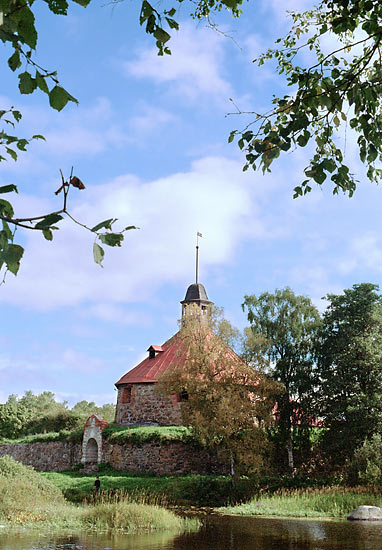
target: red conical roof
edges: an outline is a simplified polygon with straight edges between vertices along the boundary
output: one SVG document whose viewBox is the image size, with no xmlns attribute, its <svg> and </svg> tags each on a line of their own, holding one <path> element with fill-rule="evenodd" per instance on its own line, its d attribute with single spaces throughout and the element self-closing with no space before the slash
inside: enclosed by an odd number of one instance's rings
<svg viewBox="0 0 382 550">
<path fill-rule="evenodd" d="M 115 384 L 117 387 L 122 384 L 137 383 L 150 383 L 157 382 L 158 378 L 172 365 L 176 365 L 180 360 L 184 359 L 185 353 L 182 348 L 181 341 L 179 337 L 180 332 L 178 332 L 161 346 L 149 346 L 158 352 L 155 357 L 151 358 L 148 357 L 127 373 L 119 380 Z"/>
<path fill-rule="evenodd" d="M 181 331 L 179 331 L 161 346 L 150 346 L 148 350 L 152 349 L 157 352 L 154 358 L 147 357 L 136 366 L 120 378 L 115 384 L 117 387 L 122 384 L 145 383 L 153 383 L 157 382 L 159 377 L 171 367 L 174 368 L 178 365 L 184 363 L 187 357 L 188 353 L 184 346 L 181 336 Z M 244 364 L 243 360 L 227 345 L 223 343 L 226 356 L 233 364 Z M 207 329 L 207 339 L 214 338 L 220 340 L 210 329 Z"/>
</svg>

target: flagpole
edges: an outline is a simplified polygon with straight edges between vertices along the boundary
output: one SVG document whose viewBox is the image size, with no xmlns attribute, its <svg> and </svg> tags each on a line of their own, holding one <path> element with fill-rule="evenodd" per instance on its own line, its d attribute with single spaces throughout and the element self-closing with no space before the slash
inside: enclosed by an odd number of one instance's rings
<svg viewBox="0 0 382 550">
<path fill-rule="evenodd" d="M 197 236 L 196 253 L 196 284 L 198 284 L 198 270 L 199 252 L 198 238 L 199 236 L 197 232 Z"/>
<path fill-rule="evenodd" d="M 199 255 L 199 242 L 198 238 L 204 236 L 199 232 L 197 232 L 196 250 L 196 284 L 198 284 L 198 273 Z"/>
</svg>

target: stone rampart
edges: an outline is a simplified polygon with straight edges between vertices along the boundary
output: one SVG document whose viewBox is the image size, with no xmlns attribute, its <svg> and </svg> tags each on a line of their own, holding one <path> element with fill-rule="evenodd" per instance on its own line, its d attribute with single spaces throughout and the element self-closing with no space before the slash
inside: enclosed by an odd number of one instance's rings
<svg viewBox="0 0 382 550">
<path fill-rule="evenodd" d="M 72 469 L 76 465 L 80 463 L 81 457 L 81 443 L 55 441 L 53 442 L 19 443 L 15 444 L 0 444 L 0 456 L 8 455 L 25 465 L 32 465 L 36 470 L 47 471 L 55 471 L 59 472 Z"/>
<path fill-rule="evenodd" d="M 226 473 L 226 467 L 219 463 L 216 457 L 204 450 L 189 444 L 178 442 L 165 442 L 161 444 L 152 442 L 148 442 L 140 444 L 127 443 L 123 444 L 111 444 L 105 439 L 102 450 L 102 462 L 107 462 L 114 468 L 121 471 L 140 473 L 151 473 L 157 475 L 179 475 L 193 473 L 205 474 L 212 473 Z M 12 456 L 16 460 L 26 465 L 32 465 L 35 469 L 43 471 L 63 471 L 72 469 L 81 462 L 81 443 L 65 442 L 59 442 L 6 444 L 0 446 L 0 457 L 6 455 Z"/>
<path fill-rule="evenodd" d="M 159 443 L 149 442 L 142 444 L 111 444 L 106 441 L 103 445 L 103 460 L 108 463 L 114 468 L 118 470 L 140 473 L 152 473 L 156 475 L 177 475 L 193 473 L 198 474 L 225 473 L 226 468 L 219 462 L 217 458 L 205 450 L 186 443 L 178 442 L 169 442 Z"/>
</svg>

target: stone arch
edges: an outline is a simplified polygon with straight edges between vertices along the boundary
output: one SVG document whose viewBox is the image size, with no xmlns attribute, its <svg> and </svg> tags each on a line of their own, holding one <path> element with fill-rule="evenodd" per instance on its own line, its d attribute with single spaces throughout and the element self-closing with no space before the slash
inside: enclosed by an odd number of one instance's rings
<svg viewBox="0 0 382 550">
<path fill-rule="evenodd" d="M 85 453 L 84 462 L 98 462 L 98 444 L 95 438 L 89 438 L 86 445 Z"/>
<path fill-rule="evenodd" d="M 82 455 L 81 462 L 86 465 L 87 463 L 96 464 L 102 462 L 102 432 L 108 423 L 106 421 L 97 415 L 92 415 L 87 419 L 84 428 L 82 447 Z"/>
</svg>

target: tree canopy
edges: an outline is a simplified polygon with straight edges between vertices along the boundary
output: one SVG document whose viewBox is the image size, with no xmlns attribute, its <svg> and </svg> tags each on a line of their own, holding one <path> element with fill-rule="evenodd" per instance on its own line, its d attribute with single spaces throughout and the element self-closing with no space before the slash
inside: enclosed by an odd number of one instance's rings
<svg viewBox="0 0 382 550">
<path fill-rule="evenodd" d="M 157 385 L 157 391 L 168 396 L 175 395 L 182 395 L 187 398 L 182 404 L 182 414 L 184 425 L 191 426 L 195 435 L 202 445 L 220 451 L 232 465 L 231 474 L 241 468 L 247 471 L 259 471 L 265 468 L 264 457 L 269 446 L 264 428 L 268 426 L 272 420 L 272 412 L 276 387 L 268 377 L 255 371 L 247 365 L 218 337 L 197 319 L 188 321 L 186 326 L 182 328 L 179 338 L 182 351 L 178 360 L 160 378 Z"/>
<path fill-rule="evenodd" d="M 381 48 L 382 30 L 382 6 L 379 0 L 322 0 L 317 6 L 303 13 L 291 13 L 293 23 L 287 35 L 277 40 L 277 47 L 270 49 L 254 61 L 261 65 L 271 60 L 276 63 L 277 72 L 284 77 L 291 90 L 282 97 L 273 96 L 273 108 L 265 113 L 253 112 L 251 121 L 240 131 L 235 130 L 230 134 L 229 142 L 238 137 L 238 146 L 245 152 L 246 162 L 244 169 L 261 167 L 264 172 L 269 171 L 273 161 L 283 154 L 310 145 L 314 151 L 305 170 L 305 178 L 294 190 L 294 197 L 302 196 L 311 191 L 313 182 L 321 186 L 330 177 L 333 193 L 343 192 L 352 196 L 356 188 L 357 178 L 350 170 L 344 155 L 345 140 L 340 144 L 338 139 L 345 136 L 348 127 L 356 136 L 360 159 L 366 166 L 368 179 L 379 183 L 382 173 L 378 165 L 382 158 L 382 52 Z M 327 41 L 333 45 L 328 49 Z"/>
<path fill-rule="evenodd" d="M 282 290 L 276 289 L 274 293 L 265 292 L 258 296 L 253 295 L 244 297 L 243 310 L 248 310 L 248 319 L 252 333 L 258 338 L 262 338 L 262 347 L 256 349 L 256 353 L 260 352 L 270 360 L 270 374 L 276 381 L 282 383 L 283 389 L 278 396 L 278 431 L 280 435 L 281 445 L 287 452 L 287 462 L 289 470 L 293 472 L 294 464 L 292 438 L 293 428 L 296 433 L 306 425 L 310 426 L 312 419 L 312 411 L 311 402 L 314 383 L 314 348 L 315 340 L 320 323 L 320 317 L 318 311 L 309 298 L 297 295 L 288 287 Z"/>
<path fill-rule="evenodd" d="M 106 404 L 99 407 L 93 402 L 89 402 L 84 400 L 77 403 L 69 410 L 67 401 L 58 402 L 53 392 L 45 391 L 40 394 L 35 394 L 29 390 L 21 397 L 10 394 L 5 404 L 0 404 L 0 438 L 8 438 L 13 439 L 24 435 L 51 432 L 57 432 L 61 430 L 72 430 L 82 426 L 87 418 L 92 414 L 99 414 L 109 422 L 113 422 L 115 414 L 115 404 Z"/>
<path fill-rule="evenodd" d="M 382 432 L 382 300 L 378 285 L 364 283 L 354 285 L 339 295 L 330 294 L 326 296 L 330 304 L 324 314 L 318 349 L 318 370 L 320 378 L 320 413 L 328 430 L 325 437 L 327 449 L 334 454 L 336 460 L 340 462 L 353 453 L 354 449 L 375 432 Z"/>
</svg>

